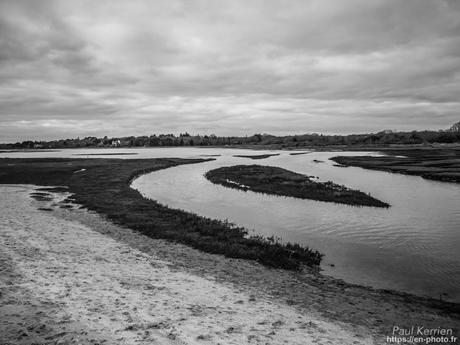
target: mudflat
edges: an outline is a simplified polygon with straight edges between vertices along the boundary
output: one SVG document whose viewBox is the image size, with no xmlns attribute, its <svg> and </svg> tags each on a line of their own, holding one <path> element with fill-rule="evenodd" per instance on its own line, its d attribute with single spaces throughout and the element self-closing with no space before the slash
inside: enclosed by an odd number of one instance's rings
<svg viewBox="0 0 460 345">
<path fill-rule="evenodd" d="M 319 343 L 325 344 L 335 338 L 343 344 L 364 344 L 371 340 L 370 335 L 361 330 L 359 339 L 348 327 L 327 320 L 313 313 L 303 313 L 291 306 L 279 302 L 261 293 L 253 295 L 248 291 L 208 276 L 190 273 L 155 253 L 166 248 L 180 257 L 182 247 L 156 241 L 106 222 L 100 216 L 74 208 L 61 208 L 65 198 L 58 193 L 52 193 L 52 200 L 36 200 L 29 195 L 35 189 L 30 186 L 2 186 L 0 205 L 2 212 L 0 216 L 0 315 L 1 344 L 103 344 L 199 344 L 206 342 L 215 344 L 270 343 L 281 344 L 287 341 L 291 344 Z M 136 249 L 133 242 L 144 245 L 148 252 Z M 42 211 L 38 208 L 49 208 L 51 211 Z"/>
</svg>

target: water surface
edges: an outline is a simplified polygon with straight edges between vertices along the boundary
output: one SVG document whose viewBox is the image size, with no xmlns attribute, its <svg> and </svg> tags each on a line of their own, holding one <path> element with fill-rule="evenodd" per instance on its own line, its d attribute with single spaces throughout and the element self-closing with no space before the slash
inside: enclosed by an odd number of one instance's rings
<svg viewBox="0 0 460 345">
<path fill-rule="evenodd" d="M 177 167 L 151 173 L 136 180 L 133 184 L 143 195 L 175 208 L 179 208 L 212 218 L 225 219 L 264 235 L 276 235 L 283 240 L 305 244 L 326 254 L 322 267 L 325 273 L 350 282 L 438 297 L 445 292 L 442 298 L 460 300 L 460 189 L 460 185 L 426 180 L 419 177 L 394 174 L 351 167 L 347 168 L 336 167 L 328 159 L 338 153 L 318 152 L 305 155 L 293 156 L 285 152 L 280 155 L 257 161 L 232 157 L 233 152 L 224 152 L 216 161 Z M 240 191 L 213 184 L 204 178 L 205 172 L 218 167 L 236 164 L 261 164 L 277 166 L 301 173 L 318 176 L 321 181 L 329 180 L 370 193 L 375 197 L 392 205 L 389 209 L 353 206 Z M 354 152 L 341 154 L 371 154 Z M 315 159 L 324 162 L 316 164 Z"/>
</svg>

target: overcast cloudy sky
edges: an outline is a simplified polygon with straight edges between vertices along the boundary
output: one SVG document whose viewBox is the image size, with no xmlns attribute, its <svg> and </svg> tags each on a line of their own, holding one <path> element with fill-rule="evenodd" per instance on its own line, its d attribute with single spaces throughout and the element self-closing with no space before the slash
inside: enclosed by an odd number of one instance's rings
<svg viewBox="0 0 460 345">
<path fill-rule="evenodd" d="M 204 134 L 235 135 L 265 132 L 276 134 L 316 132 L 331 133 L 369 132 L 385 129 L 433 129 L 446 128 L 460 120 L 460 0 L 328 0 L 268 1 L 226 0 L 192 1 L 166 0 L 94 1 L 0 0 L 0 142 L 29 139 L 49 139 L 65 137 L 132 135 L 185 131 Z"/>
</svg>

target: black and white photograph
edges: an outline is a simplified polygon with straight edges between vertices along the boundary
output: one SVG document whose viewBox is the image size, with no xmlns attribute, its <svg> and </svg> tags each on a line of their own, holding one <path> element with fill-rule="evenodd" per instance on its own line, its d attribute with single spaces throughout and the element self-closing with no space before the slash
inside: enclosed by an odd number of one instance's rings
<svg viewBox="0 0 460 345">
<path fill-rule="evenodd" d="M 0 0 L 0 345 L 319 345 L 460 344 L 460 0 Z"/>
</svg>

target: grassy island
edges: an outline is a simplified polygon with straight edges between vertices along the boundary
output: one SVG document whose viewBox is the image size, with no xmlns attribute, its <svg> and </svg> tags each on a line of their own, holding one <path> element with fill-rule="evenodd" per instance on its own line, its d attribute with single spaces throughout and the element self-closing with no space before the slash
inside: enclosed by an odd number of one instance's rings
<svg viewBox="0 0 460 345">
<path fill-rule="evenodd" d="M 214 220 L 183 211 L 169 208 L 154 201 L 143 198 L 141 194 L 130 187 L 131 180 L 142 174 L 178 165 L 204 162 L 211 159 L 108 159 L 102 158 L 86 159 L 42 158 L 18 159 L 2 158 L 0 162 L 0 184 L 30 184 L 42 186 L 61 186 L 56 191 L 65 190 L 72 193 L 71 200 L 89 209 L 105 216 L 113 222 L 130 228 L 153 238 L 160 238 L 182 243 L 209 253 L 222 254 L 228 257 L 256 260 L 267 266 L 291 269 L 297 269 L 304 264 L 313 266 L 320 263 L 322 255 L 318 252 L 296 244 L 285 244 L 258 236 L 249 237 L 246 230 L 223 221 Z M 43 190 L 30 196 L 37 199 L 46 200 L 48 188 L 43 188 Z"/>
<path fill-rule="evenodd" d="M 330 182 L 318 182 L 314 181 L 308 176 L 277 167 L 254 165 L 239 165 L 235 166 L 218 168 L 207 172 L 205 176 L 212 182 L 218 184 L 228 187 L 243 190 L 285 196 L 331 202 L 341 203 L 350 205 L 382 207 L 389 207 L 390 205 L 360 191 L 350 189 L 346 187 Z"/>
</svg>

